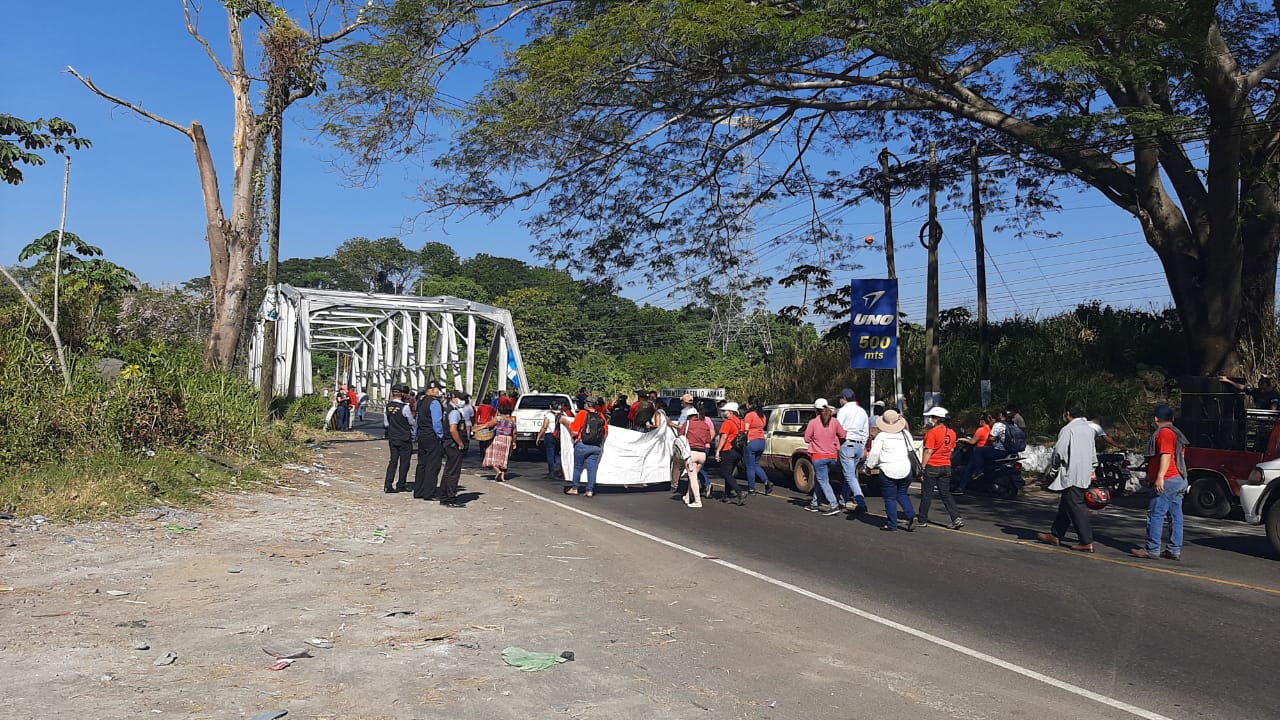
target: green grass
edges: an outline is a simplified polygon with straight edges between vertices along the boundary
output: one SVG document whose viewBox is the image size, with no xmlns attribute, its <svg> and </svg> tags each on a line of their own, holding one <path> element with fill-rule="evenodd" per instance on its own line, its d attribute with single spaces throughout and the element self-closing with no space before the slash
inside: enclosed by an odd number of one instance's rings
<svg viewBox="0 0 1280 720">
<path fill-rule="evenodd" d="M 14 470 L 0 481 L 0 508 L 22 516 L 41 515 L 54 519 L 80 521 L 116 516 L 154 505 L 191 506 L 201 504 L 212 493 L 255 486 L 266 478 L 262 472 L 251 465 L 232 469 L 194 454 L 162 449 L 153 456 L 112 453 L 67 457 L 64 462 Z M 238 465 L 238 460 L 228 460 L 227 465 Z"/>
</svg>

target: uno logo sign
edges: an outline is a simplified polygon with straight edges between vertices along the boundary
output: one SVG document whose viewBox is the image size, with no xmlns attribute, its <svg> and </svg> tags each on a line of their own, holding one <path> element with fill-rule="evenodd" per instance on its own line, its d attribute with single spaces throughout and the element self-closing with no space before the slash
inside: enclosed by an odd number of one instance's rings
<svg viewBox="0 0 1280 720">
<path fill-rule="evenodd" d="M 895 317 L 891 314 L 871 314 L 857 313 L 853 320 L 853 325 L 869 325 L 888 326 L 893 324 Z"/>
</svg>

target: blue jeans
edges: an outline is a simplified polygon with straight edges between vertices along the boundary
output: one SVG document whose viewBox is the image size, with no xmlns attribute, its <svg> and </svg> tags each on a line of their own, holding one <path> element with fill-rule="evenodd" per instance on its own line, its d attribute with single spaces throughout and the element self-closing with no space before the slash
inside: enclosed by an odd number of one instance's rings
<svg viewBox="0 0 1280 720">
<path fill-rule="evenodd" d="M 1147 537 L 1146 548 L 1149 553 L 1156 554 L 1161 550 L 1163 532 L 1166 514 L 1171 518 L 1171 531 L 1168 551 L 1175 556 L 1179 555 L 1183 541 L 1183 520 L 1182 501 L 1188 487 L 1188 481 L 1180 477 L 1171 477 L 1164 480 L 1164 491 L 1159 493 L 1153 485 L 1149 490 L 1150 499 L 1147 512 Z"/>
<path fill-rule="evenodd" d="M 543 442 L 548 471 L 550 475 L 562 474 L 559 439 L 551 434 L 545 434 L 542 441 Z"/>
<path fill-rule="evenodd" d="M 882 472 L 880 477 L 882 496 L 884 501 L 887 519 L 887 526 L 894 529 L 898 528 L 898 506 L 900 505 L 906 518 L 910 520 L 916 516 L 908 494 L 908 489 L 911 483 L 911 478 L 895 479 L 889 477 Z"/>
<path fill-rule="evenodd" d="M 574 447 L 574 461 L 572 473 L 572 487 L 577 490 L 582 470 L 585 468 L 587 475 L 587 492 L 593 492 L 596 484 L 598 466 L 602 451 L 601 447 L 578 442 Z"/>
<path fill-rule="evenodd" d="M 966 467 L 956 474 L 955 481 L 959 490 L 965 490 L 974 476 L 984 472 L 990 461 L 1005 454 L 990 446 L 974 447 L 969 462 Z"/>
<path fill-rule="evenodd" d="M 841 447 L 839 453 L 839 461 L 845 477 L 845 483 L 842 487 L 840 493 L 841 501 L 847 503 L 851 497 L 859 507 L 865 509 L 866 505 L 865 497 L 858 478 L 858 468 L 864 456 L 864 444 L 860 442 L 846 442 Z"/>
<path fill-rule="evenodd" d="M 815 470 L 815 477 L 818 488 L 815 489 L 813 499 L 811 504 L 815 505 L 819 503 L 818 489 L 820 489 L 828 504 L 834 507 L 838 506 L 837 498 L 831 487 L 829 480 L 829 476 L 830 468 L 835 466 L 839 460 L 833 459 L 814 459 L 813 463 Z"/>
<path fill-rule="evenodd" d="M 746 477 L 749 491 L 754 491 L 756 482 L 766 483 L 768 479 L 767 474 L 761 465 L 761 459 L 766 447 L 766 441 L 762 438 L 748 442 L 746 449 L 745 457 L 746 465 Z"/>
</svg>

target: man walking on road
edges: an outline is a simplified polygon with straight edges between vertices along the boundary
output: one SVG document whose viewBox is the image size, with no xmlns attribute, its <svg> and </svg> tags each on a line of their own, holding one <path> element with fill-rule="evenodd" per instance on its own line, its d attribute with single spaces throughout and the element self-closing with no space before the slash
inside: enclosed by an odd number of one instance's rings
<svg viewBox="0 0 1280 720">
<path fill-rule="evenodd" d="M 948 413 L 944 407 L 936 406 L 925 412 L 925 423 L 928 428 L 923 441 L 924 451 L 922 461 L 924 467 L 918 515 L 920 527 L 927 527 L 929 511 L 934 490 L 938 492 L 951 520 L 950 529 L 957 530 L 964 526 L 951 491 L 951 456 L 957 441 L 957 433 L 949 427 Z"/>
<path fill-rule="evenodd" d="M 1150 497 L 1147 514 L 1147 541 L 1145 547 L 1133 549 L 1130 553 L 1136 557 L 1147 559 L 1158 557 L 1179 561 L 1183 538 L 1183 523 L 1182 502 L 1188 486 L 1184 449 L 1188 442 L 1182 432 L 1173 426 L 1174 412 L 1169 405 L 1160 405 L 1155 409 L 1154 416 L 1157 429 L 1149 441 L 1145 455 L 1148 459 L 1148 480 Z M 1161 550 L 1165 516 L 1170 516 L 1171 524 L 1170 540 L 1166 550 Z"/>
<path fill-rule="evenodd" d="M 419 403 L 417 411 L 417 435 L 419 447 L 418 462 L 415 476 L 414 499 L 435 500 L 438 486 L 446 434 L 444 406 L 441 401 L 440 394 L 443 384 L 433 379 L 428 385 L 426 397 Z"/>
<path fill-rule="evenodd" d="M 386 405 L 383 423 L 386 437 L 389 446 L 390 458 L 386 469 L 384 481 L 384 493 L 402 492 L 407 489 L 406 482 L 413 451 L 413 440 L 417 430 L 417 423 L 406 397 L 410 389 L 401 383 L 392 387 L 393 395 Z"/>
<path fill-rule="evenodd" d="M 1089 425 L 1084 408 L 1079 402 L 1072 402 L 1064 413 L 1066 424 L 1060 431 L 1054 450 L 1054 464 L 1059 466 L 1058 473 L 1048 490 L 1060 493 L 1059 508 L 1050 533 L 1037 533 L 1038 540 L 1053 545 L 1061 545 L 1069 526 L 1074 525 L 1078 538 L 1078 543 L 1069 547 L 1074 551 L 1094 553 L 1093 541 L 1088 511 L 1084 502 L 1085 491 L 1090 486 L 1096 461 L 1095 432 Z"/>
<path fill-rule="evenodd" d="M 839 408 L 836 418 L 845 431 L 845 437 L 839 450 L 839 460 L 846 480 L 840 491 L 840 499 L 845 508 L 857 512 L 867 512 L 866 500 L 858 478 L 858 469 L 864 458 L 866 444 L 869 434 L 869 420 L 867 412 L 858 404 L 853 390 L 845 387 L 838 398 Z"/>
</svg>

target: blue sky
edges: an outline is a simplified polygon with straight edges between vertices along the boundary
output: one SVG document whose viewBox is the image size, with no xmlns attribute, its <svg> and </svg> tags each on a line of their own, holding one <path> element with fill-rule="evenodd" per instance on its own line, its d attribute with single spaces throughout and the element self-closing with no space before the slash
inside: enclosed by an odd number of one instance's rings
<svg viewBox="0 0 1280 720">
<path fill-rule="evenodd" d="M 57 115 L 73 122 L 94 146 L 73 156 L 68 229 L 105 250 L 106 256 L 152 284 L 175 283 L 208 273 L 208 253 L 203 241 L 204 216 L 190 140 L 178 132 L 146 121 L 93 95 L 64 70 L 70 65 L 105 89 L 183 125 L 197 119 L 206 126 L 225 193 L 230 180 L 229 153 L 232 113 L 230 93 L 199 47 L 185 32 L 180 0 L 134 0 L 124 3 L 53 0 L 11 8 L 6 14 L 6 39 L 0 50 L 1 111 L 27 119 Z M 374 188 L 352 187 L 333 166 L 338 154 L 313 132 L 314 119 L 306 108 L 295 108 L 287 122 L 282 257 L 325 256 L 350 237 L 398 236 L 412 249 L 434 240 L 450 244 L 464 257 L 480 252 L 538 262 L 518 212 L 492 222 L 479 218 L 442 222 L 420 217 L 424 205 L 413 197 L 428 168 L 424 161 L 386 167 Z M 1064 234 L 1057 240 L 1021 239 L 991 230 L 998 218 L 987 220 L 989 294 L 993 315 L 1047 315 L 1089 300 L 1142 308 L 1167 306 L 1170 296 L 1154 253 L 1142 241 L 1137 222 L 1093 193 L 1063 196 L 1065 211 L 1050 219 L 1046 227 Z M 63 165 L 55 156 L 44 168 L 28 168 L 23 186 L 0 188 L 0 262 L 13 263 L 22 245 L 58 226 Z M 942 214 L 946 234 L 941 252 L 942 308 L 974 304 L 972 230 L 963 211 Z M 908 198 L 894 210 L 903 308 L 917 322 L 923 318 L 925 253 L 915 240 L 925 212 Z M 784 203 L 757 212 L 755 221 L 760 242 L 802 220 L 804 208 Z M 834 212 L 854 236 L 884 236 L 881 208 L 873 204 Z M 626 296 L 672 308 L 685 302 L 664 286 L 628 288 Z M 220 5 L 208 0 L 203 29 L 217 49 L 225 46 L 225 24 Z M 880 243 L 858 253 L 865 269 L 849 275 L 884 276 L 884 261 Z M 767 300 L 774 308 L 799 302 L 801 290 L 773 288 Z M 845 167 L 871 164 L 879 147 L 854 148 Z M 760 269 L 783 272 L 784 250 L 762 254 Z M 466 79 L 449 92 L 466 96 Z"/>
</svg>

